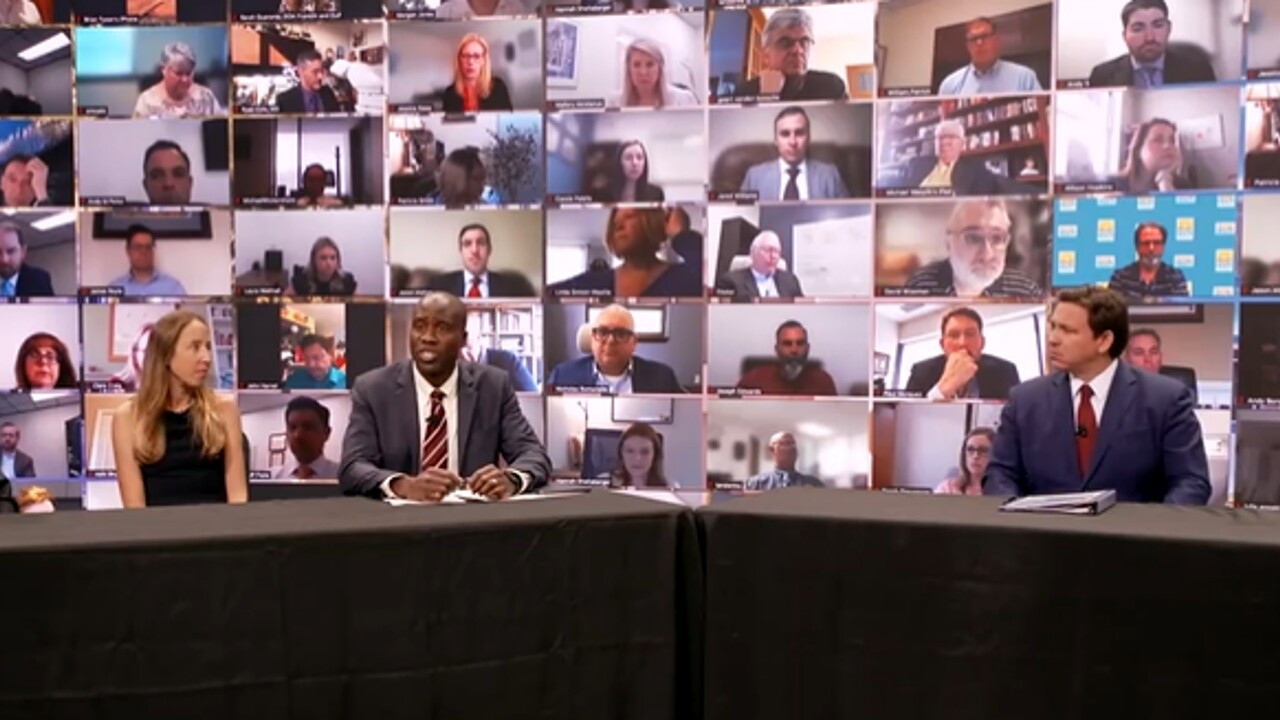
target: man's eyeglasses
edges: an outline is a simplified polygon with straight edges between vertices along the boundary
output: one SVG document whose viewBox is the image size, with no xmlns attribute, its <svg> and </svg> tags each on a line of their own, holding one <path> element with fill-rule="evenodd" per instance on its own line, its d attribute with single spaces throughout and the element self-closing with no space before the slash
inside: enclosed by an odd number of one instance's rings
<svg viewBox="0 0 1280 720">
<path fill-rule="evenodd" d="M 994 33 L 990 32 L 978 33 L 966 36 L 966 42 L 970 44 L 980 44 L 989 41 L 994 37 Z"/>
<path fill-rule="evenodd" d="M 1002 230 L 989 233 L 978 230 L 965 230 L 957 233 L 966 246 L 972 249 L 979 249 L 988 244 L 995 250 L 999 251 L 1007 248 L 1011 241 L 1011 234 Z"/>
<path fill-rule="evenodd" d="M 789 36 L 783 36 L 774 40 L 773 45 L 784 51 L 789 51 L 798 45 L 803 49 L 807 50 L 811 48 L 816 42 L 813 38 L 807 37 L 794 38 Z"/>
<path fill-rule="evenodd" d="M 595 340 L 603 342 L 607 341 L 611 339 L 620 342 L 630 341 L 636 335 L 632 330 L 625 328 L 594 327 L 591 331 L 592 336 Z"/>
</svg>

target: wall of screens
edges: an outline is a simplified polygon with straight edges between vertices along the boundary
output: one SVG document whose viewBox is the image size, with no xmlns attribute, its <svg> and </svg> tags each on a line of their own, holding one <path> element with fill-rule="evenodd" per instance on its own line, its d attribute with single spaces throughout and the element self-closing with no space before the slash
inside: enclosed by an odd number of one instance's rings
<svg viewBox="0 0 1280 720">
<path fill-rule="evenodd" d="M 199 311 L 214 329 L 216 388 L 236 397 L 245 421 L 252 481 L 332 481 L 350 408 L 347 392 L 359 374 L 407 356 L 407 320 L 423 292 L 449 289 L 469 303 L 467 357 L 508 371 L 562 483 L 706 490 L 767 489 L 782 484 L 960 493 L 974 471 L 965 442 L 996 426 L 1010 386 L 1044 372 L 1045 301 L 1057 288 L 1103 284 L 1127 294 L 1136 328 L 1125 361 L 1185 381 L 1196 390 L 1217 503 L 1280 505 L 1280 213 L 1280 0 L 1148 0 L 1093 3 L 999 0 L 789 3 L 664 0 L 179 0 L 163 2 L 14 2 L 0 41 L 0 366 L 0 440 L 29 458 L 9 475 L 110 505 L 112 411 L 135 389 L 151 322 L 176 306 Z M 942 383 L 943 352 L 962 347 L 982 352 L 978 380 L 961 390 Z"/>
</svg>

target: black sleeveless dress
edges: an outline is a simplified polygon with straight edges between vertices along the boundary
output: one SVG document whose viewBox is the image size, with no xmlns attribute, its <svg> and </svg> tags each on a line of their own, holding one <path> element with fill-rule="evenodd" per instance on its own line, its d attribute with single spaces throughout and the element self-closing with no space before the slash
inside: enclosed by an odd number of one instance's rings
<svg viewBox="0 0 1280 720">
<path fill-rule="evenodd" d="M 202 457 L 198 440 L 193 432 L 189 410 L 179 413 L 167 411 L 162 416 L 165 440 L 165 453 L 157 462 L 144 465 L 140 467 L 148 507 L 154 506 L 220 503 L 227 502 L 225 477 L 224 452 L 208 458 Z"/>
</svg>

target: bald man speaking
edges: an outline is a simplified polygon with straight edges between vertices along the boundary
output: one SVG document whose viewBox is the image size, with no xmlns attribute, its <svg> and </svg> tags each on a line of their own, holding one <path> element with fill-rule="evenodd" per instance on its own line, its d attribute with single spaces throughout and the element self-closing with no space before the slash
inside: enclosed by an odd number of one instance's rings
<svg viewBox="0 0 1280 720">
<path fill-rule="evenodd" d="M 459 360 L 466 337 L 466 308 L 455 295 L 439 292 L 426 295 L 415 309 L 409 330 L 411 358 L 361 375 L 352 389 L 350 422 L 344 439 L 339 479 L 343 494 L 437 502 L 453 492 L 465 489 L 490 501 L 537 489 L 546 483 L 551 465 L 545 450 L 522 412 L 506 371 Z"/>
</svg>

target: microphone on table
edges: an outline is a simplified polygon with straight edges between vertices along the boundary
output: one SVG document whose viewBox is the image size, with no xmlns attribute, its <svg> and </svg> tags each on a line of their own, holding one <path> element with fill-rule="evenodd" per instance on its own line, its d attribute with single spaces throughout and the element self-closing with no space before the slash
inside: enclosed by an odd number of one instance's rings
<svg viewBox="0 0 1280 720">
<path fill-rule="evenodd" d="M 1075 433 L 1076 437 L 1083 438 L 1088 438 L 1088 433 L 1087 429 L 1083 426 L 1077 426 Z"/>
</svg>

